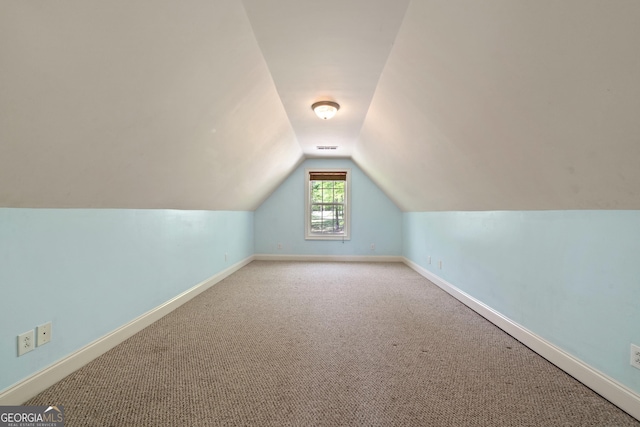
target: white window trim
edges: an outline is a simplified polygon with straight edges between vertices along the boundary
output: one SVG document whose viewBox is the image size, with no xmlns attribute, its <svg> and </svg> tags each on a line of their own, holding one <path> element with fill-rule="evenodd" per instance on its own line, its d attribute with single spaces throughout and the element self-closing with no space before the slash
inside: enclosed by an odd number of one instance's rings
<svg viewBox="0 0 640 427">
<path fill-rule="evenodd" d="M 351 168 L 307 168 L 305 171 L 304 181 L 305 191 L 305 240 L 326 240 L 341 241 L 350 240 L 351 218 Z M 311 222 L 310 177 L 310 172 L 346 172 L 346 191 L 345 199 L 346 207 L 344 215 L 345 224 L 343 233 L 334 235 L 328 234 L 316 234 L 311 232 Z"/>
</svg>

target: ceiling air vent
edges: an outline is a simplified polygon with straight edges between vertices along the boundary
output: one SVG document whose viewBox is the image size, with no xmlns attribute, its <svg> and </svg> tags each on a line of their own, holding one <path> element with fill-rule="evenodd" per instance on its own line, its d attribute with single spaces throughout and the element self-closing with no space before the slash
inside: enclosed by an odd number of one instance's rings
<svg viewBox="0 0 640 427">
<path fill-rule="evenodd" d="M 320 146 L 320 145 L 316 147 L 318 148 L 316 149 L 321 150 L 335 150 L 339 147 L 335 146 L 326 146 L 328 145 Z"/>
</svg>

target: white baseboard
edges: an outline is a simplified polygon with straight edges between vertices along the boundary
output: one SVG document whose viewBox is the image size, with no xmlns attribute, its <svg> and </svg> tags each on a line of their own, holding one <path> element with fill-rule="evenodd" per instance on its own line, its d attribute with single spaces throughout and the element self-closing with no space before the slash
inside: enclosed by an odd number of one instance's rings
<svg viewBox="0 0 640 427">
<path fill-rule="evenodd" d="M 122 326 L 40 371 L 0 393 L 0 405 L 20 405 L 39 393 L 85 365 L 185 303 L 249 263 L 255 258 L 250 256 L 198 284 L 168 301 L 136 318 Z"/>
<path fill-rule="evenodd" d="M 399 256 L 372 256 L 350 255 L 293 255 L 259 254 L 254 255 L 256 261 L 301 261 L 324 262 L 403 262 L 403 257 Z"/>
<path fill-rule="evenodd" d="M 556 346 L 461 290 L 449 283 L 443 279 L 406 258 L 402 258 L 404 263 L 479 314 L 553 364 L 578 380 L 635 418 L 640 420 L 640 395 Z"/>
</svg>

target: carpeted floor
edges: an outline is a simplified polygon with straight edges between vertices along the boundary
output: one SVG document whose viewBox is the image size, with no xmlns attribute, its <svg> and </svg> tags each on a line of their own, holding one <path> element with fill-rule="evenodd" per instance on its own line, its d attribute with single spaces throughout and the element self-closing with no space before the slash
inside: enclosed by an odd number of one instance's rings
<svg viewBox="0 0 640 427">
<path fill-rule="evenodd" d="M 26 403 L 30 405 L 64 404 L 67 426 L 344 426 L 640 426 L 640 423 L 528 349 L 403 264 L 253 262 L 231 276 Z"/>
</svg>

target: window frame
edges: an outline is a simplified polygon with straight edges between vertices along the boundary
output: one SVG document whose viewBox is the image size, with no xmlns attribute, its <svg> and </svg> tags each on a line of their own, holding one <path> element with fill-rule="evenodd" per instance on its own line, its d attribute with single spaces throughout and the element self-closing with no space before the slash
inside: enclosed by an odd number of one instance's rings
<svg viewBox="0 0 640 427">
<path fill-rule="evenodd" d="M 350 240 L 351 220 L 351 168 L 306 168 L 304 177 L 305 195 L 305 240 L 328 240 L 341 241 Z M 339 234 L 323 233 L 313 233 L 311 230 L 311 205 L 313 204 L 311 200 L 311 182 L 310 175 L 313 173 L 330 173 L 335 172 L 346 173 L 345 183 L 344 212 L 343 216 L 344 222 L 343 232 Z"/>
</svg>

